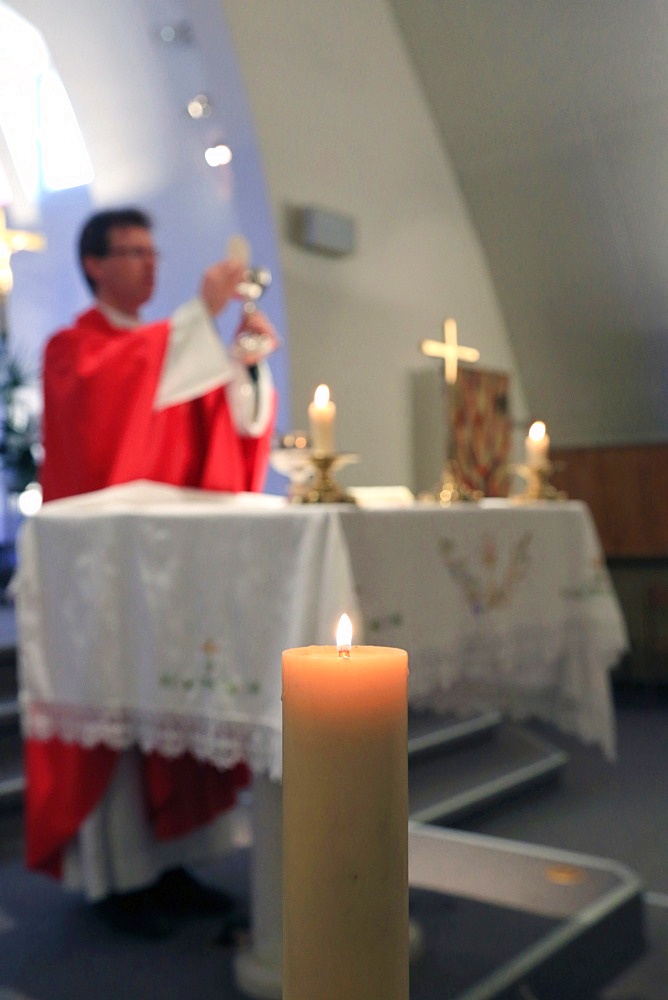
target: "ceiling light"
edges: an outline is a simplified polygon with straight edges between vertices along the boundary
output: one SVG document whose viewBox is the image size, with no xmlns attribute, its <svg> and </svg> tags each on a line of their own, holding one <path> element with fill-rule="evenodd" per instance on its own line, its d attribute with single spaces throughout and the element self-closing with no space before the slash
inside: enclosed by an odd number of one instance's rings
<svg viewBox="0 0 668 1000">
<path fill-rule="evenodd" d="M 211 115 L 212 108 L 207 96 L 203 94 L 198 94 L 189 101 L 187 105 L 187 111 L 191 118 L 196 119 L 205 118 Z"/>
<path fill-rule="evenodd" d="M 232 156 L 232 151 L 226 144 L 222 143 L 217 145 L 210 147 L 205 151 L 205 160 L 212 167 L 224 165 L 230 163 Z"/>
</svg>

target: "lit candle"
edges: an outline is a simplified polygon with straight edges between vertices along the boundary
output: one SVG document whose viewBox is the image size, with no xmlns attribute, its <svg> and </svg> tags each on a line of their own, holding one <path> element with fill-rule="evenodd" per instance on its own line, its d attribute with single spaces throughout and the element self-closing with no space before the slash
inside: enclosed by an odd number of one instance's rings
<svg viewBox="0 0 668 1000">
<path fill-rule="evenodd" d="M 337 646 L 313 646 L 287 650 L 283 654 L 283 1000 L 371 1000 L 408 1000 L 409 931 L 408 904 L 407 653 L 401 649 L 350 645 L 351 636 L 337 635 Z"/>
<path fill-rule="evenodd" d="M 532 468 L 540 468 L 546 466 L 549 462 L 549 451 L 550 439 L 546 431 L 546 425 L 541 421 L 536 421 L 531 426 L 525 441 L 525 454 L 526 464 Z"/>
<path fill-rule="evenodd" d="M 315 391 L 313 402 L 309 404 L 308 413 L 310 428 L 312 451 L 330 454 L 334 454 L 334 428 L 336 409 L 335 405 L 331 400 L 328 385 L 319 385 Z"/>
</svg>

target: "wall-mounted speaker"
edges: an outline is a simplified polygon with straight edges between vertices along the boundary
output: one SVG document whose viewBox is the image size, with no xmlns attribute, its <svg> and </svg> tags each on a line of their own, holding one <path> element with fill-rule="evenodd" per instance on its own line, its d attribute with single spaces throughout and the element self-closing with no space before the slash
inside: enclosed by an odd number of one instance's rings
<svg viewBox="0 0 668 1000">
<path fill-rule="evenodd" d="M 356 238 L 354 218 L 340 213 L 310 206 L 292 209 L 292 236 L 295 242 L 304 248 L 327 255 L 338 256 L 348 255 L 354 252 Z"/>
</svg>

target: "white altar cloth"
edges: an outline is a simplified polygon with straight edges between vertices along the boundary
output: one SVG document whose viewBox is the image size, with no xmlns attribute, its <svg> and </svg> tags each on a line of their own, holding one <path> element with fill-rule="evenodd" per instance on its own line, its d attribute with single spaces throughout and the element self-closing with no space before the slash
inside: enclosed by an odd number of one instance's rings
<svg viewBox="0 0 668 1000">
<path fill-rule="evenodd" d="M 409 651 L 409 704 L 444 712 L 470 709 L 474 705 L 498 708 L 505 716 L 519 720 L 537 718 L 585 741 L 598 744 L 610 758 L 615 753 L 615 731 L 609 672 L 629 645 L 626 628 L 589 510 L 581 501 L 519 504 L 507 501 L 488 500 L 444 509 L 419 505 L 405 509 L 350 512 L 342 519 L 362 611 L 367 643 L 402 647 Z"/>
<path fill-rule="evenodd" d="M 20 539 L 18 575 L 15 583 L 20 652 L 20 698 L 25 735 L 42 740 L 55 735 L 87 747 L 101 742 L 119 750 L 134 745 L 173 757 L 186 751 L 223 769 L 245 759 L 256 772 L 281 777 L 281 654 L 284 647 L 333 642 L 337 620 L 344 609 L 356 615 L 356 597 L 344 538 L 335 511 L 322 507 L 297 510 L 278 498 L 190 491 L 152 483 L 134 483 L 47 504 L 35 518 L 25 524 Z"/>
<path fill-rule="evenodd" d="M 357 510 L 347 505 L 290 505 L 278 497 L 205 493 L 150 483 L 134 483 L 48 504 L 22 528 L 16 589 L 20 652 L 20 695 L 25 734 L 38 739 L 56 735 L 88 747 L 100 741 L 121 750 L 132 745 L 174 756 L 186 750 L 223 768 L 245 758 L 256 772 L 281 777 L 281 651 L 292 646 L 332 642 L 339 613 L 347 610 L 356 625 L 356 641 L 403 647 L 409 651 L 409 698 L 412 705 L 446 711 L 483 703 L 516 718 L 535 716 L 614 754 L 615 738 L 609 671 L 627 647 L 626 629 L 587 507 L 578 502 L 523 505 L 494 501 L 445 509 L 421 506 L 389 510 Z"/>
</svg>

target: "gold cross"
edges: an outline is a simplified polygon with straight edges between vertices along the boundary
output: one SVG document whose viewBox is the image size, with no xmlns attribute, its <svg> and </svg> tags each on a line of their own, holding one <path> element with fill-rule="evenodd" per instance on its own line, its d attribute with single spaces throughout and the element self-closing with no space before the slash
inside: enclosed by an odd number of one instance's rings
<svg viewBox="0 0 668 1000">
<path fill-rule="evenodd" d="M 0 208 L 0 297 L 6 297 L 13 288 L 13 278 L 11 266 L 11 258 L 13 254 L 21 250 L 40 251 L 46 247 L 46 240 L 42 235 L 18 230 L 11 230 L 7 228 L 4 209 Z"/>
<path fill-rule="evenodd" d="M 480 359 L 480 353 L 477 349 L 462 346 L 458 344 L 457 335 L 457 326 L 454 319 L 446 319 L 444 323 L 444 342 L 432 340 L 423 340 L 420 345 L 422 353 L 428 356 L 444 358 L 444 373 L 446 383 L 452 385 L 457 381 L 458 361 L 475 362 Z"/>
</svg>

